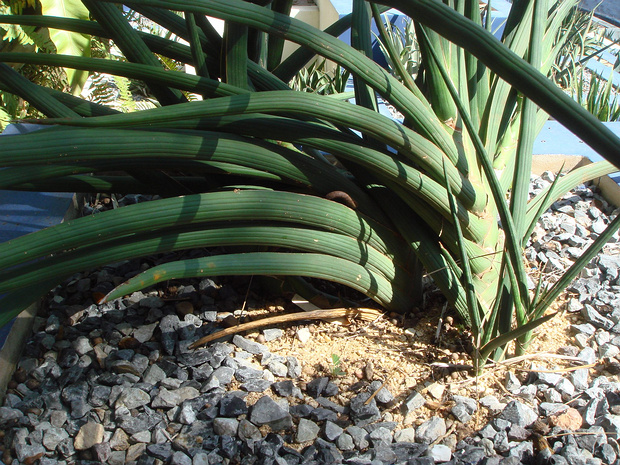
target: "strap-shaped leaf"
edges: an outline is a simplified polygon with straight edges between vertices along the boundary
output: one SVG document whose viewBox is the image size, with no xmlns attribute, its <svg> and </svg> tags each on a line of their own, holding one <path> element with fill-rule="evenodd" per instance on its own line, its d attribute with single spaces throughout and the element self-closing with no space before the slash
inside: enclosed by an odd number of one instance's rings
<svg viewBox="0 0 620 465">
<path fill-rule="evenodd" d="M 154 267 L 120 285 L 106 296 L 105 301 L 109 301 L 165 280 L 209 276 L 240 275 L 263 275 L 300 276 L 320 278 L 346 285 L 367 295 L 381 305 L 403 312 L 410 308 L 410 301 L 397 294 L 393 294 L 392 286 L 388 281 L 357 264 L 338 258 L 320 254 L 298 254 L 267 252 L 229 254 L 197 259 L 179 261 Z"/>
<path fill-rule="evenodd" d="M 297 228 L 280 225 L 263 226 L 253 225 L 216 225 L 209 227 L 192 225 L 175 228 L 168 228 L 122 238 L 106 241 L 54 255 L 43 260 L 7 270 L 0 271 L 0 293 L 6 292 L 34 284 L 43 279 L 68 277 L 77 272 L 101 266 L 116 261 L 175 251 L 208 247 L 254 246 L 259 247 L 275 247 L 331 255 L 359 264 L 393 282 L 404 291 L 410 288 L 411 275 L 403 267 L 406 263 L 396 263 L 389 257 L 382 254 L 374 248 L 351 237 L 320 230 Z"/>
<path fill-rule="evenodd" d="M 0 267 L 8 267 L 60 251 L 92 243 L 93 236 L 103 240 L 152 230 L 158 228 L 190 224 L 226 221 L 274 221 L 299 224 L 344 234 L 368 243 L 385 255 L 393 250 L 403 254 L 403 241 L 386 227 L 339 203 L 313 196 L 278 191 L 256 190 L 238 190 L 194 195 L 160 200 L 126 207 L 71 221 L 24 236 L 0 244 Z"/>
</svg>

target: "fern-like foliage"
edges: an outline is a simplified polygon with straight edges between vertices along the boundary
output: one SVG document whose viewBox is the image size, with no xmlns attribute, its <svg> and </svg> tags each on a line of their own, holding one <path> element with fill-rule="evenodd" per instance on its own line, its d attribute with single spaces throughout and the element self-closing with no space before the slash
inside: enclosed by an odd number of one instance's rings
<svg viewBox="0 0 620 465">
<path fill-rule="evenodd" d="M 136 105 L 131 92 L 130 87 L 131 81 L 125 77 L 119 76 L 114 76 L 114 82 L 118 90 L 118 95 L 117 104 L 119 104 L 121 111 L 126 112 L 132 112 L 136 110 Z"/>
<path fill-rule="evenodd" d="M 117 92 L 110 84 L 110 77 L 100 73 L 95 73 L 91 76 L 88 91 L 88 100 L 95 103 L 108 106 L 111 106 L 117 97 Z"/>
<path fill-rule="evenodd" d="M 6 44 L 11 43 L 22 45 L 30 45 L 35 47 L 35 51 L 41 51 L 46 53 L 50 53 L 56 50 L 54 45 L 47 34 L 47 30 L 30 26 L 24 26 L 13 24 L 3 24 L 0 28 L 0 40 L 5 43 L 1 48 Z M 0 14 L 13 14 L 18 12 L 22 12 L 27 3 L 23 2 L 12 2 L 8 5 L 4 4 L 0 4 Z"/>
</svg>

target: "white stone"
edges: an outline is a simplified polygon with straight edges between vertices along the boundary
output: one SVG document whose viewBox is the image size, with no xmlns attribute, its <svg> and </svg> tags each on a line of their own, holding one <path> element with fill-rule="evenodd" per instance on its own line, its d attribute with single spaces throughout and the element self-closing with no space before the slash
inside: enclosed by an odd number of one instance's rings
<svg viewBox="0 0 620 465">
<path fill-rule="evenodd" d="M 446 446 L 441 444 L 437 444 L 430 449 L 430 454 L 433 458 L 436 463 L 441 463 L 450 461 L 452 454 L 450 448 Z"/>
<path fill-rule="evenodd" d="M 305 327 L 298 329 L 296 333 L 296 336 L 299 341 L 304 344 L 310 339 L 311 335 L 309 328 Z"/>
</svg>

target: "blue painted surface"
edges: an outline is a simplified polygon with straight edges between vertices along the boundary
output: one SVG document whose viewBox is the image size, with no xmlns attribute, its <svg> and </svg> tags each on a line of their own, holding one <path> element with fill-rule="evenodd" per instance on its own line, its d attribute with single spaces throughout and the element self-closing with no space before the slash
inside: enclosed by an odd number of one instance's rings
<svg viewBox="0 0 620 465">
<path fill-rule="evenodd" d="M 506 0 L 492 0 L 491 4 L 492 8 L 492 23 L 491 30 L 495 36 L 499 39 L 503 31 L 511 6 Z M 404 25 L 408 17 L 396 9 L 392 9 L 387 11 L 384 15 L 390 22 L 401 30 L 404 30 Z M 341 17 L 352 13 L 352 0 L 331 0 L 333 6 Z M 383 67 L 387 66 L 386 60 L 381 50 L 377 39 L 372 41 L 373 60 Z M 351 41 L 350 34 L 350 30 L 348 30 L 339 37 L 339 39 L 350 45 Z M 378 31 L 373 21 L 372 29 L 375 38 L 379 35 Z"/>
<path fill-rule="evenodd" d="M 612 69 L 609 65 L 600 62 L 593 58 L 587 62 L 586 67 L 599 76 L 607 81 L 611 78 L 613 86 L 617 88 L 620 87 L 620 74 Z"/>
<path fill-rule="evenodd" d="M 535 155 L 546 154 L 552 154 L 575 155 L 584 156 L 594 162 L 604 160 L 601 156 L 557 121 L 548 121 L 543 128 L 534 145 L 533 152 Z M 614 122 L 612 123 L 604 123 L 610 130 L 620 137 L 620 122 Z M 610 177 L 620 184 L 620 172 L 610 175 Z"/>
<path fill-rule="evenodd" d="M 46 227 L 55 225 L 61 222 L 70 206 L 73 194 L 67 193 L 55 193 L 25 192 L 6 190 L 0 190 L 0 242 L 4 242 L 29 233 L 37 231 Z M 32 125 L 16 124 L 8 126 L 0 136 L 8 137 L 33 131 L 42 128 L 42 126 Z M 5 341 L 13 325 L 12 321 L 0 329 L 0 348 L 4 346 Z"/>
</svg>

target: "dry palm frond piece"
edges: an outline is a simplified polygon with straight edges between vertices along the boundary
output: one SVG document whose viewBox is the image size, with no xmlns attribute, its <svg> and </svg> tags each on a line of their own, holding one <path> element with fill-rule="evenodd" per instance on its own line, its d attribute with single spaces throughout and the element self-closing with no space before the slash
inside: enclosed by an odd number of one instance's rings
<svg viewBox="0 0 620 465">
<path fill-rule="evenodd" d="M 334 309 L 323 309 L 305 312 L 300 312 L 269 317 L 234 326 L 211 334 L 200 339 L 190 345 L 188 349 L 193 349 L 223 337 L 241 332 L 272 325 L 294 321 L 318 319 L 336 319 L 340 318 L 355 319 L 374 322 L 384 314 L 381 311 L 369 308 L 336 308 Z"/>
</svg>

